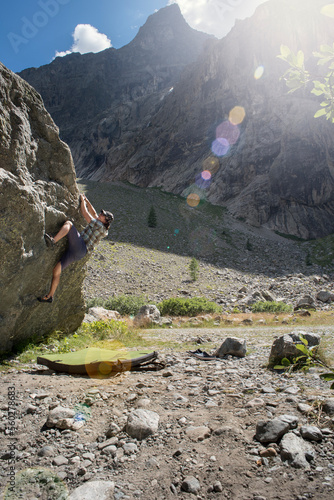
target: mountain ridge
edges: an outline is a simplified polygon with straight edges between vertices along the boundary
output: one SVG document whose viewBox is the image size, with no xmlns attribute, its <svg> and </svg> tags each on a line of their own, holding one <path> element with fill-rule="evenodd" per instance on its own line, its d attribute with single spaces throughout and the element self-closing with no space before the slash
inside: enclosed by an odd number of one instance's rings
<svg viewBox="0 0 334 500">
<path fill-rule="evenodd" d="M 326 1 L 270 0 L 260 5 L 253 16 L 237 23 L 230 33 L 220 40 L 198 37 L 199 32 L 185 30 L 197 39 L 201 48 L 192 62 L 188 58 L 188 39 L 183 40 L 180 32 L 177 38 L 164 44 L 166 52 L 172 46 L 166 67 L 150 38 L 154 39 L 150 25 L 169 16 L 178 20 L 176 24 L 184 29 L 185 23 L 177 6 L 170 6 L 151 16 L 132 42 L 116 52 L 112 59 L 113 69 L 110 73 L 108 52 L 88 55 L 91 66 L 80 64 L 73 65 L 74 79 L 78 80 L 85 69 L 90 68 L 91 79 L 76 98 L 68 90 L 71 103 L 60 110 L 53 106 L 52 101 L 66 86 L 49 67 L 36 78 L 27 72 L 20 73 L 43 95 L 46 106 L 60 128 L 62 138 L 70 145 L 79 177 L 100 181 L 125 180 L 142 187 L 160 187 L 167 191 L 186 196 L 192 193 L 215 204 L 226 206 L 234 217 L 243 219 L 255 226 L 262 226 L 306 239 L 324 236 L 334 231 L 334 172 L 333 127 L 324 121 L 312 119 L 318 104 L 310 93 L 288 96 L 284 83 L 278 80 L 285 70 L 284 64 L 276 58 L 281 43 L 287 44 L 294 50 L 304 49 L 307 61 L 318 46 L 331 38 L 332 21 L 319 13 Z M 218 156 L 211 152 L 217 126 L 228 119 L 229 113 L 234 106 L 244 107 L 246 117 L 239 126 L 240 136 L 225 155 Z M 147 50 L 142 48 L 142 39 L 157 59 L 140 59 Z M 202 171 L 211 169 L 211 181 L 204 183 L 199 178 Z M 117 75 L 123 84 L 107 85 L 109 73 L 117 81 Z M 263 67 L 263 77 L 254 79 L 254 71 Z M 181 54 L 184 66 L 176 68 L 175 62 Z M 49 88 L 43 87 L 44 72 L 49 79 Z M 167 37 L 173 23 L 165 23 Z M 66 67 L 73 59 L 56 63 Z M 141 69 L 133 73 L 134 59 Z M 176 55 L 175 43 L 180 49 Z"/>
</svg>

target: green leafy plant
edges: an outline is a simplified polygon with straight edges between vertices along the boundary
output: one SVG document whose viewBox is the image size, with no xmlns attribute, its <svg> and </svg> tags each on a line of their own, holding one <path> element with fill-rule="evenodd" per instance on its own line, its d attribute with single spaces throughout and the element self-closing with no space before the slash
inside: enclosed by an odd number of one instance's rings
<svg viewBox="0 0 334 500">
<path fill-rule="evenodd" d="M 334 377 L 334 371 L 329 368 L 324 361 L 323 362 L 318 354 L 318 345 L 309 347 L 307 339 L 301 335 L 300 339 L 302 343 L 295 346 L 301 353 L 301 355 L 294 357 L 291 361 L 286 357 L 281 360 L 281 364 L 275 365 L 274 368 L 276 370 L 283 370 L 288 373 L 299 370 L 308 371 L 312 367 L 317 367 L 325 368 L 331 370 L 330 372 L 321 374 L 320 376 L 323 380 L 330 381 L 334 381 Z M 329 388 L 334 389 L 334 383 Z"/>
<path fill-rule="evenodd" d="M 318 59 L 317 65 L 325 68 L 326 74 L 319 76 L 314 76 L 305 68 L 304 59 L 304 53 L 300 50 L 295 54 L 286 45 L 281 45 L 280 49 L 281 53 L 277 57 L 283 60 L 289 65 L 289 69 L 282 75 L 281 79 L 285 80 L 286 84 L 289 89 L 288 94 L 307 87 L 311 82 L 313 86 L 311 93 L 322 99 L 320 104 L 321 108 L 315 113 L 314 118 L 324 116 L 334 124 L 334 42 L 332 46 L 325 44 L 321 45 L 319 52 L 313 52 L 313 56 Z"/>
<path fill-rule="evenodd" d="M 292 306 L 284 303 L 285 302 L 265 301 L 258 301 L 251 306 L 252 310 L 253 313 L 263 312 L 272 313 L 291 312 L 293 308 Z"/>
<path fill-rule="evenodd" d="M 195 257 L 192 257 L 192 258 L 189 265 L 190 275 L 192 280 L 195 281 L 198 279 L 199 264 Z"/>
<path fill-rule="evenodd" d="M 158 304 L 158 308 L 161 314 L 165 316 L 167 315 L 176 316 L 195 316 L 202 313 L 216 313 L 220 312 L 220 307 L 216 303 L 209 301 L 205 298 L 197 297 L 188 299 L 184 298 L 172 298 L 164 300 Z"/>
</svg>

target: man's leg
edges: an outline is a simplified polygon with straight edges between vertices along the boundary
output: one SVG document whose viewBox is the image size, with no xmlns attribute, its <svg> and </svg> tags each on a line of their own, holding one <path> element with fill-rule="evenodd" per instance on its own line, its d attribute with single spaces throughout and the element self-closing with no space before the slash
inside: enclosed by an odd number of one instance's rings
<svg viewBox="0 0 334 500">
<path fill-rule="evenodd" d="M 69 233 L 70 230 L 73 224 L 71 221 L 66 221 L 63 225 L 59 231 L 54 237 L 53 239 L 55 243 L 56 243 Z"/>
<path fill-rule="evenodd" d="M 55 292 L 59 284 L 61 272 L 62 271 L 61 262 L 58 262 L 54 268 L 53 271 L 53 275 L 50 290 L 48 294 L 44 297 L 44 301 L 46 299 L 53 298 Z"/>
</svg>

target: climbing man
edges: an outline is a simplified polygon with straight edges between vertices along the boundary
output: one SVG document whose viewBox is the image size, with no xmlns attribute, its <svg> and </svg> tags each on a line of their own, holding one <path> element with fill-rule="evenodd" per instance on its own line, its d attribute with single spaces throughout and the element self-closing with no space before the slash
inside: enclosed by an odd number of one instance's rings
<svg viewBox="0 0 334 500">
<path fill-rule="evenodd" d="M 38 297 L 37 300 L 44 303 L 52 303 L 54 295 L 59 283 L 61 272 L 70 264 L 83 258 L 87 253 L 91 253 L 94 247 L 102 238 L 107 236 L 110 225 L 114 218 L 112 213 L 101 209 L 99 216 L 94 208 L 84 194 L 80 194 L 80 211 L 88 224 L 80 234 L 71 221 L 67 220 L 63 225 L 57 234 L 53 237 L 47 234 L 43 236 L 48 247 L 52 247 L 65 236 L 67 235 L 68 239 L 68 248 L 54 268 L 50 290 L 48 294 L 43 297 Z"/>
</svg>

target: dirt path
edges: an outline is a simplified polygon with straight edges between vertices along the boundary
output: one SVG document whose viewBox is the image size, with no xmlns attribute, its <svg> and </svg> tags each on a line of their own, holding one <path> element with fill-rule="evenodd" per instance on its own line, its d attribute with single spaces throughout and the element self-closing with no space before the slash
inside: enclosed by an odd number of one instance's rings
<svg viewBox="0 0 334 500">
<path fill-rule="evenodd" d="M 37 365 L 33 365 L 1 375 L 1 431 L 8 429 L 8 400 L 13 395 L 16 405 L 15 431 L 12 436 L 5 434 L 1 441 L 2 494 L 10 471 L 9 458 L 12 444 L 16 452 L 15 467 L 16 496 L 3 496 L 9 498 L 60 500 L 60 490 L 70 492 L 80 485 L 93 480 L 109 480 L 115 483 L 114 499 L 185 499 L 277 500 L 332 499 L 334 492 L 334 431 L 333 418 L 318 411 L 319 403 L 331 395 L 327 383 L 321 381 L 315 371 L 290 377 L 274 374 L 264 368 L 273 338 L 279 331 L 264 328 L 190 329 L 145 330 L 142 335 L 152 341 L 169 340 L 180 344 L 180 349 L 160 348 L 159 359 L 166 364 L 161 371 L 128 372 L 103 380 L 54 373 Z M 275 456 L 261 459 L 260 453 L 267 447 L 254 439 L 257 422 L 286 414 L 298 417 L 298 428 L 309 423 L 325 430 L 321 442 L 311 442 L 315 457 L 306 468 L 297 469 L 281 460 L 279 444 L 273 444 Z M 191 357 L 181 346 L 190 340 L 204 341 L 207 349 L 218 347 L 226 335 L 246 338 L 248 353 L 246 357 L 204 362 Z M 138 408 L 152 411 L 159 416 L 159 430 L 145 440 L 133 439 L 123 429 L 129 415 Z M 50 410 L 58 405 L 86 413 L 86 423 L 77 431 L 47 428 L 45 424 Z M 29 468 L 50 472 L 51 479 L 39 481 L 37 471 L 34 484 L 21 472 Z M 298 409 L 299 404 L 312 404 L 315 411 L 307 416 Z M 318 329 L 324 340 L 333 336 L 333 326 Z M 192 494 L 186 491 L 190 483 L 197 491 Z M 280 326 L 279 333 L 288 329 Z"/>
</svg>

